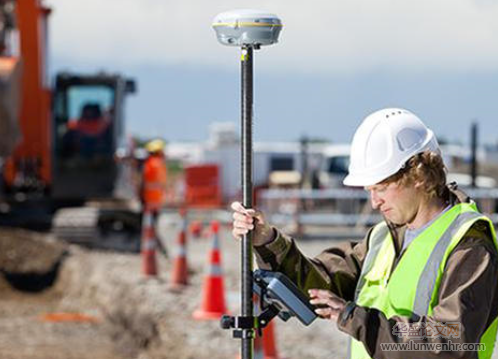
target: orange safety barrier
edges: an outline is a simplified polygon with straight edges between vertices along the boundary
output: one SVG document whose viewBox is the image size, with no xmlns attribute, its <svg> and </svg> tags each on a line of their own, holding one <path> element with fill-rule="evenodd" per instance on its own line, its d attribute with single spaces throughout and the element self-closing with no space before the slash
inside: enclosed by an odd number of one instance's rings
<svg viewBox="0 0 498 359">
<path fill-rule="evenodd" d="M 193 313 L 193 318 L 200 320 L 219 320 L 222 315 L 228 313 L 225 304 L 224 281 L 221 265 L 221 257 L 219 245 L 219 224 L 216 220 L 212 222 L 213 238 L 212 249 L 209 255 L 209 268 L 204 280 L 202 300 L 201 307 Z"/>
<path fill-rule="evenodd" d="M 200 208 L 219 207 L 222 203 L 222 198 L 220 186 L 220 171 L 218 165 L 206 165 L 190 166 L 185 169 L 185 201 L 190 206 Z"/>
<path fill-rule="evenodd" d="M 178 252 L 174 259 L 173 268 L 170 286 L 173 289 L 180 289 L 188 284 L 188 275 L 187 256 L 186 245 L 187 239 L 186 234 L 188 225 L 187 214 L 185 209 L 181 209 L 179 212 L 182 222 L 180 231 L 177 238 L 177 248 Z"/>
<path fill-rule="evenodd" d="M 149 276 L 157 276 L 158 272 L 157 267 L 156 251 L 157 243 L 156 235 L 154 225 L 153 216 L 151 212 L 146 209 L 143 214 L 142 231 L 141 245 L 142 263 L 142 271 L 144 275 Z"/>
</svg>

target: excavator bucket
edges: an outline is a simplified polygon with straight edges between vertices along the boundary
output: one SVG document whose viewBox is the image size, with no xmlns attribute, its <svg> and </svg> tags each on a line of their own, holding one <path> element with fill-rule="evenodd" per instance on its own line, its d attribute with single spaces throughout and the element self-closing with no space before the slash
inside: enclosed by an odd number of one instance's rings
<svg viewBox="0 0 498 359">
<path fill-rule="evenodd" d="M 4 58 L 0 57 L 0 139 L 0 159 L 10 155 L 21 138 L 21 134 L 19 125 L 20 97 L 21 70 L 19 60 L 14 58 Z"/>
</svg>

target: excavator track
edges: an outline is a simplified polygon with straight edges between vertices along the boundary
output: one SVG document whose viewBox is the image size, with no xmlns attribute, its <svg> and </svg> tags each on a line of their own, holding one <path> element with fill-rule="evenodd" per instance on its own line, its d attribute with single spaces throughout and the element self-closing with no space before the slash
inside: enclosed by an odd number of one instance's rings
<svg viewBox="0 0 498 359">
<path fill-rule="evenodd" d="M 52 224 L 52 233 L 59 239 L 71 243 L 80 245 L 88 248 L 128 252 L 140 252 L 140 214 L 128 211 L 108 209 L 103 209 L 92 207 L 73 207 L 58 210 L 55 214 Z"/>
</svg>

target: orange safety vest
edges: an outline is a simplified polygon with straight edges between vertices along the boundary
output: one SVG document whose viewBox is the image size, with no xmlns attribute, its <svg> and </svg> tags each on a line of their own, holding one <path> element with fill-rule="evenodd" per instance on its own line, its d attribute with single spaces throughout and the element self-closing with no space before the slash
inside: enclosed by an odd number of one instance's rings
<svg viewBox="0 0 498 359">
<path fill-rule="evenodd" d="M 167 171 L 163 156 L 151 155 L 145 161 L 143 169 L 143 198 L 146 208 L 153 210 L 159 210 L 164 203 L 165 197 L 167 175 Z"/>
<path fill-rule="evenodd" d="M 88 119 L 76 121 L 72 120 L 68 124 L 68 128 L 71 130 L 75 130 L 79 132 L 84 135 L 91 136 L 100 136 L 106 131 L 110 124 L 109 121 L 102 118 L 95 119 Z"/>
</svg>

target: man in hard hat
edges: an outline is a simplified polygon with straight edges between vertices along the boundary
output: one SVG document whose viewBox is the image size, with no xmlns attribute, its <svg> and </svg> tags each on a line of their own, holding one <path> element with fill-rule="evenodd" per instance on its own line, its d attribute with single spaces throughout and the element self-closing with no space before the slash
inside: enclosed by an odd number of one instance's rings
<svg viewBox="0 0 498 359">
<path fill-rule="evenodd" d="M 352 337 L 348 356 L 353 359 L 374 358 L 491 358 L 497 331 L 498 319 L 498 258 L 496 235 L 491 221 L 477 211 L 475 203 L 453 185 L 447 186 L 444 166 L 435 136 L 416 115 L 404 109 L 384 109 L 371 114 L 360 125 L 353 138 L 348 176 L 344 180 L 345 185 L 364 188 L 369 192 L 372 206 L 383 214 L 384 220 L 369 230 L 363 242 L 349 243 L 325 250 L 315 258 L 307 258 L 299 250 L 294 240 L 268 224 L 261 212 L 253 209 L 244 209 L 238 201 L 231 205 L 234 210 L 233 235 L 238 238 L 253 229 L 255 252 L 259 267 L 284 272 L 304 291 L 308 293 L 318 315 L 337 323 L 338 328 Z"/>
<path fill-rule="evenodd" d="M 165 145 L 164 141 L 160 139 L 155 139 L 148 142 L 145 147 L 148 153 L 148 156 L 144 162 L 142 173 L 142 182 L 141 197 L 144 211 L 149 211 L 152 215 L 154 227 L 157 227 L 157 222 L 160 211 L 164 204 L 166 197 L 167 175 L 167 170 L 164 153 Z M 158 237 L 157 243 L 162 253 L 167 257 L 167 252 L 165 247 L 161 240 Z"/>
</svg>

